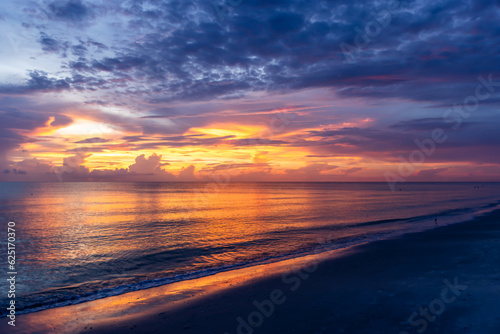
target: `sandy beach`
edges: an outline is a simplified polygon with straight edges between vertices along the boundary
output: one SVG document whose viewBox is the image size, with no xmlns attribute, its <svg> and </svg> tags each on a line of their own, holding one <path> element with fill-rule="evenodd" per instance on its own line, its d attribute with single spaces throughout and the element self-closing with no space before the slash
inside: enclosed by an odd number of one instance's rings
<svg viewBox="0 0 500 334">
<path fill-rule="evenodd" d="M 500 274 L 497 269 L 500 258 L 500 210 L 485 216 L 466 222 L 326 253 L 249 268 L 222 273 L 208 277 L 182 282 L 71 306 L 56 308 L 16 317 L 16 327 L 7 326 L 7 319 L 3 320 L 0 329 L 6 333 L 273 333 L 466 333 L 496 334 L 500 332 Z"/>
</svg>

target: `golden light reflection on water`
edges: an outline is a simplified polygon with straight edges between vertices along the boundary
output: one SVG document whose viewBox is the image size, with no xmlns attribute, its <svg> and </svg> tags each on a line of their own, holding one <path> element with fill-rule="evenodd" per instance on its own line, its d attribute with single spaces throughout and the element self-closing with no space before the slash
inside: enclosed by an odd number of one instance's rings
<svg viewBox="0 0 500 334">
<path fill-rule="evenodd" d="M 23 220 L 29 223 L 30 237 L 38 251 L 27 254 L 26 265 L 46 270 L 53 277 L 59 275 L 60 284 L 78 284 L 66 278 L 80 276 L 81 282 L 85 282 L 87 273 L 80 267 L 87 266 L 104 275 L 108 274 L 116 276 L 120 269 L 108 268 L 107 263 L 111 261 L 110 267 L 124 265 L 125 271 L 135 267 L 121 262 L 136 261 L 136 275 L 144 275 L 154 270 L 141 271 L 140 266 L 151 267 L 153 261 L 163 262 L 163 267 L 156 270 L 171 270 L 186 260 L 176 254 L 172 255 L 173 263 L 169 263 L 169 255 L 160 255 L 185 249 L 199 249 L 197 257 L 190 259 L 190 271 L 195 270 L 196 266 L 221 265 L 272 254 L 272 250 L 267 244 L 252 246 L 252 242 L 260 242 L 268 232 L 309 225 L 307 220 L 298 220 L 292 217 L 292 212 L 314 212 L 319 204 L 306 189 L 299 192 L 289 190 L 277 192 L 272 188 L 255 185 L 229 186 L 221 191 L 206 194 L 204 184 L 194 185 L 144 184 L 131 183 L 118 185 L 70 183 L 62 187 L 46 184 L 36 189 L 34 196 L 25 199 Z M 138 258 L 152 256 L 150 260 L 143 262 Z M 80 268 L 81 272 L 73 272 L 73 266 Z M 204 248 L 217 250 L 203 252 Z M 283 241 L 274 241 L 272 247 L 279 243 Z M 249 245 L 243 248 L 235 245 Z M 294 243 L 291 238 L 286 243 Z"/>
<path fill-rule="evenodd" d="M 37 205 L 26 205 L 27 214 L 31 216 L 30 227 L 41 240 L 58 240 L 50 247 L 43 245 L 43 255 L 33 260 L 39 263 L 79 259 L 87 259 L 95 262 L 129 254 L 146 254 L 160 250 L 175 249 L 187 244 L 199 247 L 220 247 L 257 240 L 268 232 L 299 228 L 303 229 L 333 223 L 341 224 L 350 221 L 348 211 L 363 210 L 354 204 L 348 205 L 343 198 L 343 206 L 336 205 L 343 194 L 333 193 L 326 194 L 317 189 L 305 187 L 299 191 L 295 189 L 275 189 L 263 186 L 232 185 L 222 191 L 206 194 L 202 183 L 198 188 L 190 186 L 173 186 L 166 184 L 150 184 L 146 187 L 142 184 L 122 184 L 118 190 L 104 186 L 73 183 L 66 185 L 63 193 L 58 193 L 50 186 L 40 189 L 30 202 Z M 366 191 L 351 191 L 349 195 L 354 203 L 361 200 L 362 193 L 366 197 Z M 317 216 L 330 211 L 329 219 L 318 220 Z"/>
<path fill-rule="evenodd" d="M 482 197 L 471 197 L 469 188 L 448 185 L 436 193 L 436 185 L 414 185 L 414 190 L 396 194 L 388 191 L 385 184 L 343 184 L 231 183 L 208 189 L 205 183 L 51 183 L 45 184 L 24 184 L 4 187 L 0 192 L 4 205 L 0 211 L 21 226 L 19 236 L 23 251 L 22 258 L 24 277 L 22 294 L 28 305 L 78 298 L 81 294 L 95 297 L 97 292 L 106 289 L 105 295 L 116 293 L 115 288 L 140 289 L 144 282 L 166 283 L 165 279 L 184 279 L 190 275 L 202 275 L 239 266 L 295 255 L 314 248 L 319 240 L 327 233 L 334 242 L 346 243 L 382 233 L 404 229 L 409 225 L 394 221 L 381 224 L 376 221 L 420 216 L 430 213 L 477 205 L 498 196 L 498 190 L 483 190 Z"/>
</svg>

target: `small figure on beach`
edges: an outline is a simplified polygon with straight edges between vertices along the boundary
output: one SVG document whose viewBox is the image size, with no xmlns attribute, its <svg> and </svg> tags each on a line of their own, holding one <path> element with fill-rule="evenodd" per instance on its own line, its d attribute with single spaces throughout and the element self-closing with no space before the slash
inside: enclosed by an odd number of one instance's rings
<svg viewBox="0 0 500 334">
<path fill-rule="evenodd" d="M 435 225 L 437 225 L 437 218 L 435 218 Z"/>
</svg>

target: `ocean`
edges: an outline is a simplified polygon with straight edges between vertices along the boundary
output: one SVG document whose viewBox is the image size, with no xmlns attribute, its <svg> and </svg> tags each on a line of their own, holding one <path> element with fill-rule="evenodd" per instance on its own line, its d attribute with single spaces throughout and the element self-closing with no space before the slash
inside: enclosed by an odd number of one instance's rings
<svg viewBox="0 0 500 334">
<path fill-rule="evenodd" d="M 498 208 L 500 204 L 500 183 L 404 183 L 393 193 L 385 183 L 219 183 L 0 183 L 0 245 L 5 258 L 3 271 L 7 273 L 7 222 L 15 222 L 16 243 L 16 298 L 17 314 L 83 302 L 240 268 L 353 245 L 467 220 Z M 1 314 L 6 315 L 7 293 L 1 293 Z M 0 291 L 8 291 L 8 281 L 1 279 Z"/>
</svg>

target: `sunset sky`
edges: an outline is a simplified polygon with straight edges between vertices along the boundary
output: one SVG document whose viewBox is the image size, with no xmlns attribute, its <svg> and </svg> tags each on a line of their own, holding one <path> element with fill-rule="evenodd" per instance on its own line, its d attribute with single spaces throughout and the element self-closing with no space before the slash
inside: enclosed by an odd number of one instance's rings
<svg viewBox="0 0 500 334">
<path fill-rule="evenodd" d="M 0 181 L 205 181 L 221 175 L 236 181 L 385 181 L 388 177 L 400 181 L 500 181 L 500 1 L 287 1 L 283 0 L 63 1 L 6 0 L 0 8 Z"/>
</svg>

